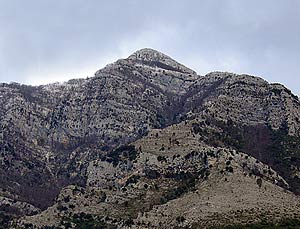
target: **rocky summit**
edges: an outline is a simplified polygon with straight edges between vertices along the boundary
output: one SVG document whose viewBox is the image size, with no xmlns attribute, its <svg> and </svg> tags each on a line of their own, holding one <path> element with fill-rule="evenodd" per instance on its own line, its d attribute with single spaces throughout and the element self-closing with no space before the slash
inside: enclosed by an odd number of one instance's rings
<svg viewBox="0 0 300 229">
<path fill-rule="evenodd" d="M 85 79 L 74 79 L 67 82 L 36 86 L 23 85 L 16 83 L 0 84 L 0 228 L 234 228 L 300 228 L 300 113 L 299 98 L 283 85 L 269 83 L 261 78 L 224 72 L 214 72 L 201 76 L 163 53 L 150 49 L 142 49 L 97 71 L 93 77 Z"/>
</svg>

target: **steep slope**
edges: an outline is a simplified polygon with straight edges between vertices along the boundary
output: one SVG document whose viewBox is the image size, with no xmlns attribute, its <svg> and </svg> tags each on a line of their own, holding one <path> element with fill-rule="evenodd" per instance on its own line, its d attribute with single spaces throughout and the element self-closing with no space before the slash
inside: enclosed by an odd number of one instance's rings
<svg viewBox="0 0 300 229">
<path fill-rule="evenodd" d="M 141 49 L 125 59 L 119 60 L 96 72 L 94 77 L 35 87 L 13 83 L 0 85 L 0 193 L 4 216 L 0 216 L 7 224 L 13 216 L 34 215 L 22 221 L 40 225 L 50 225 L 88 223 L 110 226 L 158 226 L 151 221 L 189 226 L 200 224 L 199 212 L 192 210 L 192 202 L 210 218 L 214 211 L 201 205 L 206 197 L 213 199 L 213 204 L 217 204 L 222 193 L 218 191 L 222 185 L 227 192 L 217 214 L 215 221 L 225 222 L 221 218 L 225 219 L 231 211 L 248 211 L 244 204 L 261 206 L 264 212 L 271 212 L 266 220 L 281 214 L 283 208 L 292 207 L 285 213 L 288 219 L 299 210 L 292 202 L 298 199 L 289 191 L 300 194 L 300 99 L 280 84 L 270 84 L 261 78 L 230 73 L 214 72 L 202 77 L 166 55 L 151 49 Z M 184 216 L 187 222 L 178 222 L 177 217 L 185 214 L 190 210 L 192 218 Z M 182 207 L 177 211 L 171 212 L 172 208 L 167 207 L 169 202 Z M 203 198 L 198 204 L 195 191 L 203 193 Z M 17 203 L 9 211 L 6 207 L 11 200 Z M 258 181 L 266 184 L 267 191 L 262 192 Z M 226 201 L 235 202 L 227 205 L 230 211 L 225 211 Z M 244 216 L 250 220 L 258 215 Z M 247 185 L 253 187 L 245 193 Z M 240 190 L 230 195 L 232 189 Z M 159 215 L 165 211 L 166 218 Z M 231 222 L 244 223 L 236 219 Z M 263 199 L 255 198 L 261 194 Z M 245 196 L 242 200 L 239 192 Z M 235 203 L 241 200 L 241 206 Z"/>
<path fill-rule="evenodd" d="M 116 146 L 133 140 L 145 134 L 151 127 L 161 127 L 173 122 L 172 107 L 175 101 L 179 99 L 177 93 L 184 93 L 185 89 L 192 83 L 186 79 L 197 78 L 194 72 L 177 63 L 170 58 L 154 50 L 141 50 L 133 55 L 139 55 L 138 59 L 132 56 L 127 59 L 118 61 L 97 72 L 94 78 L 83 80 L 72 80 L 63 84 L 55 84 L 36 87 L 14 84 L 1 84 L 1 108 L 0 125 L 1 157 L 2 165 L 0 175 L 0 183 L 2 187 L 20 196 L 21 201 L 27 201 L 43 208 L 49 205 L 60 189 L 68 183 L 85 184 L 84 172 L 88 161 L 97 156 L 95 151 L 91 156 L 85 146 L 91 149 L 97 146 L 97 152 L 106 151 Z M 172 64 L 172 68 L 167 68 L 163 62 Z M 6 177 L 6 171 L 10 171 L 11 177 Z M 172 80 L 177 76 L 177 80 Z M 32 196 L 32 192 L 37 194 Z"/>
<path fill-rule="evenodd" d="M 203 149 L 208 150 L 207 155 L 206 173 L 207 175 L 204 180 L 198 179 L 194 188 L 184 195 L 171 200 L 165 204 L 159 205 L 139 216 L 136 222 L 137 225 L 141 224 L 150 228 L 190 227 L 201 228 L 232 224 L 242 224 L 260 222 L 268 222 L 277 221 L 286 218 L 295 218 L 299 217 L 300 209 L 299 199 L 300 198 L 285 190 L 288 189 L 286 181 L 269 166 L 246 154 L 235 150 L 231 148 L 215 148 L 205 144 L 202 139 L 210 133 L 215 133 L 220 128 L 212 125 L 201 126 L 206 133 L 201 132 L 195 133 L 195 130 L 198 126 L 199 120 L 192 120 L 192 121 L 179 124 L 163 130 L 156 130 L 147 137 L 137 141 L 136 145 L 148 152 L 165 157 L 176 155 L 185 155 L 186 159 Z M 161 147 L 165 147 L 163 151 Z"/>
<path fill-rule="evenodd" d="M 188 98 L 186 106 L 189 107 L 194 106 L 194 112 L 205 112 L 215 118 L 222 120 L 231 120 L 236 123 L 240 124 L 251 125 L 263 124 L 268 125 L 277 131 L 284 123 L 288 129 L 289 135 L 299 136 L 299 121 L 300 115 L 299 110 L 299 101 L 298 97 L 292 94 L 290 90 L 279 84 L 270 84 L 261 78 L 247 75 L 238 75 L 230 73 L 215 72 L 207 75 L 197 80 L 198 81 L 189 88 L 191 96 Z"/>
<path fill-rule="evenodd" d="M 192 112 L 187 113 L 189 119 L 198 118 L 204 118 L 207 124 L 212 124 L 219 127 L 220 131 L 202 137 L 210 144 L 218 146 L 229 146 L 253 156 L 265 163 L 273 167 L 290 183 L 292 192 L 300 193 L 300 183 L 299 174 L 300 164 L 299 159 L 300 153 L 299 149 L 300 105 L 298 97 L 292 94 L 290 90 L 279 84 L 270 84 L 261 78 L 245 75 L 239 75 L 228 73 L 215 72 L 197 80 L 197 82 L 191 86 L 191 92 L 187 93 L 192 95 L 186 99 L 185 106 L 185 110 Z M 198 123 L 197 127 L 203 125 L 203 123 Z"/>
<path fill-rule="evenodd" d="M 169 128 L 152 130 L 147 136 L 125 147 L 121 147 L 98 160 L 91 162 L 88 171 L 88 185 L 83 190 L 73 186 L 69 186 L 61 192 L 56 204 L 40 214 L 23 219 L 20 225 L 31 224 L 39 226 L 50 226 L 71 225 L 80 227 L 84 225 L 94 226 L 144 228 L 172 228 L 177 226 L 189 228 L 193 226 L 203 228 L 231 223 L 274 222 L 286 218 L 296 218 L 300 216 L 300 209 L 299 198 L 285 189 L 289 187 L 284 179 L 271 168 L 248 155 L 229 148 L 212 147 L 199 140 L 199 134 L 193 134 L 194 125 L 198 122 L 194 120 L 167 127 Z"/>
</svg>

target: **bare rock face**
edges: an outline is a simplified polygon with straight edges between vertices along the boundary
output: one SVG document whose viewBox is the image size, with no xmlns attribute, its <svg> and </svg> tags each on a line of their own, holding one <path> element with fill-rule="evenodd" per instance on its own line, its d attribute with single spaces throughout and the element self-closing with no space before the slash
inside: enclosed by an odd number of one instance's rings
<svg viewBox="0 0 300 229">
<path fill-rule="evenodd" d="M 39 200 L 40 207 L 44 207 L 58 194 L 58 190 L 63 186 L 71 182 L 84 183 L 85 178 L 83 174 L 86 168 L 88 160 L 97 157 L 97 153 L 79 155 L 85 145 L 94 145 L 100 153 L 111 149 L 117 146 L 134 140 L 145 134 L 153 127 L 163 127 L 173 122 L 174 116 L 172 110 L 175 103 L 180 97 L 174 92 L 183 93 L 185 88 L 192 83 L 183 79 L 188 74 L 196 74 L 167 57 L 160 54 L 165 59 L 161 61 L 173 62 L 172 66 L 182 69 L 180 73 L 175 69 L 165 69 L 165 64 L 159 67 L 151 66 L 151 63 L 141 63 L 137 60 L 130 58 L 118 61 L 97 72 L 94 78 L 83 80 L 71 80 L 63 84 L 46 85 L 38 87 L 14 84 L 3 84 L 1 88 L 1 127 L 0 138 L 2 145 L 1 149 L 3 153 L 3 176 L 6 176 L 4 170 L 9 169 L 14 175 L 8 179 L 4 178 L 0 181 L 4 187 L 10 187 L 26 200 L 36 204 L 33 196 L 29 198 L 31 192 L 40 192 L 45 197 L 43 202 Z M 21 173 L 34 179 L 41 175 L 37 182 L 28 178 L 22 179 L 16 185 L 14 177 L 21 177 Z M 18 190 L 20 186 L 32 187 L 32 191 L 24 190 Z M 182 77 L 173 81 L 174 75 Z M 166 84 L 158 84 L 164 79 Z M 45 195 L 44 189 L 48 190 L 49 194 Z M 154 83 L 148 75 L 152 74 Z M 48 187 L 49 179 L 53 184 Z"/>
<path fill-rule="evenodd" d="M 88 219 L 92 226 L 131 228 L 172 228 L 178 226 L 189 228 L 193 226 L 201 228 L 223 225 L 227 223 L 259 222 L 263 220 L 267 222 L 276 222 L 276 217 L 287 218 L 299 217 L 299 198 L 287 190 L 290 186 L 275 170 L 247 154 L 228 148 L 207 146 L 203 141 L 199 142 L 202 132 L 194 133 L 197 120 L 193 120 L 168 127 L 164 129 L 154 129 L 146 136 L 128 145 L 119 148 L 90 163 L 87 174 L 88 178 L 87 186 L 83 188 L 68 186 L 61 192 L 55 205 L 37 215 L 26 217 L 19 221 L 19 225 L 32 224 L 40 227 L 45 226 L 60 226 L 70 222 L 77 224 L 78 220 L 82 223 Z M 210 126 L 206 131 L 212 131 L 218 127 Z"/>
<path fill-rule="evenodd" d="M 130 71 L 134 78 L 134 76 L 142 79 L 146 84 L 150 84 L 162 91 L 171 95 L 173 94 L 177 94 L 181 95 L 185 93 L 190 85 L 194 82 L 195 79 L 199 78 L 195 72 L 186 67 L 167 56 L 157 51 L 150 49 L 143 49 L 136 52 L 124 60 L 120 60 L 116 62 L 97 72 L 96 75 L 102 72 L 107 72 L 112 73 L 115 71 L 123 71 L 127 76 Z"/>
<path fill-rule="evenodd" d="M 209 115 L 221 120 L 231 120 L 237 123 L 248 125 L 252 125 L 263 124 L 271 126 L 272 129 L 277 130 L 285 124 L 290 135 L 299 136 L 300 132 L 299 127 L 299 101 L 298 97 L 293 95 L 290 90 L 281 85 L 275 84 L 271 84 L 260 78 L 247 75 L 238 75 L 230 73 L 213 72 L 198 80 L 189 90 L 194 90 L 191 96 L 188 98 L 187 105 L 193 106 L 193 113 L 201 112 L 210 114 Z M 201 104 L 201 106 L 196 105 Z"/>
<path fill-rule="evenodd" d="M 5 211 L 9 218 L 35 214 L 42 210 L 39 214 L 22 219 L 19 225 L 32 224 L 42 226 L 69 224 L 74 228 L 80 222 L 92 221 L 97 227 L 160 227 L 168 221 L 172 225 L 193 226 L 205 221 L 193 207 L 200 208 L 204 215 L 224 224 L 231 211 L 251 211 L 242 207 L 247 202 L 261 206 L 260 211 L 275 214 L 271 200 L 257 202 L 253 196 L 259 195 L 262 184 L 266 183 L 265 196 L 273 192 L 274 203 L 279 203 L 278 212 L 287 206 L 278 199 L 285 199 L 288 205 L 297 198 L 293 193 L 284 194 L 284 189 L 300 194 L 300 104 L 298 98 L 282 85 L 269 83 L 259 77 L 220 72 L 214 72 L 201 76 L 166 55 L 151 49 L 141 49 L 125 59 L 121 59 L 96 72 L 94 77 L 35 87 L 14 83 L 0 85 L 0 187 L 5 191 L 0 192 L 4 202 L 11 199 L 17 202 L 18 214 Z M 240 198 L 242 190 L 225 197 L 226 201 L 234 201 L 239 197 L 240 205 L 228 203 L 229 212 L 224 210 L 227 205 L 217 196 L 222 196 L 221 192 L 210 195 L 210 191 L 219 190 L 224 184 L 227 192 L 240 185 L 244 187 L 255 185 L 245 194 L 245 199 Z M 213 217 L 212 208 L 202 206 L 204 199 L 194 205 L 188 202 L 197 202 L 195 192 L 205 193 L 205 198 L 214 198 L 213 204 L 221 200 L 218 217 Z M 287 219 L 297 211 L 298 206 L 294 204 L 286 215 Z M 170 211 L 177 205 L 186 207 L 174 212 Z M 161 224 L 152 224 L 153 220 Z M 251 218 L 248 212 L 245 217 Z"/>
<path fill-rule="evenodd" d="M 155 50 L 147 48 L 138 51 L 129 56 L 127 60 L 145 65 L 148 65 L 163 69 L 180 72 L 184 74 L 196 75 L 196 72 L 192 70 L 177 62 L 168 56 Z"/>
</svg>

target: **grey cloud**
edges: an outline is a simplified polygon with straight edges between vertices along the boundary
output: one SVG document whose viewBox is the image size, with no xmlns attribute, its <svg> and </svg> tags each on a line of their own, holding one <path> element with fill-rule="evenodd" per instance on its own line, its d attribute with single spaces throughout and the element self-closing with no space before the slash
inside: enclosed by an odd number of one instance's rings
<svg viewBox="0 0 300 229">
<path fill-rule="evenodd" d="M 125 57 L 135 50 L 146 47 L 150 47 L 162 51 L 195 70 L 200 74 L 218 70 L 252 74 L 261 76 L 271 82 L 280 82 L 286 85 L 296 93 L 300 92 L 300 79 L 298 75 L 298 64 L 300 57 L 300 46 L 299 42 L 300 32 L 299 22 L 300 2 L 291 0 L 263 0 L 244 1 L 234 0 L 189 0 L 185 1 L 157 0 L 148 1 L 140 0 L 104 0 L 100 1 L 94 0 L 62 0 L 58 1 L 48 0 L 39 1 L 35 0 L 0 0 L 0 81 L 16 81 L 24 83 L 42 83 L 89 75 L 115 59 Z"/>
</svg>

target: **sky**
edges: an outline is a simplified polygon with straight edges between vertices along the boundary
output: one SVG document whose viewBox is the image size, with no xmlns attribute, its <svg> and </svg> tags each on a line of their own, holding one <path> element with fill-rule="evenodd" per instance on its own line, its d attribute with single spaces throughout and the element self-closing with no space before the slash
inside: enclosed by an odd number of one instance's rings
<svg viewBox="0 0 300 229">
<path fill-rule="evenodd" d="M 299 73 L 300 59 L 300 0 L 294 0 L 145 0 L 0 0 L 0 82 L 16 82 L 36 85 L 66 80 L 74 78 L 83 78 L 94 75 L 97 70 L 121 58 L 125 58 L 135 51 L 146 47 L 155 49 L 164 53 L 194 70 L 200 75 L 204 75 L 212 71 L 224 71 L 249 74 L 259 76 L 271 82 L 278 82 L 284 84 L 296 94 L 300 95 L 300 77 Z"/>
</svg>

